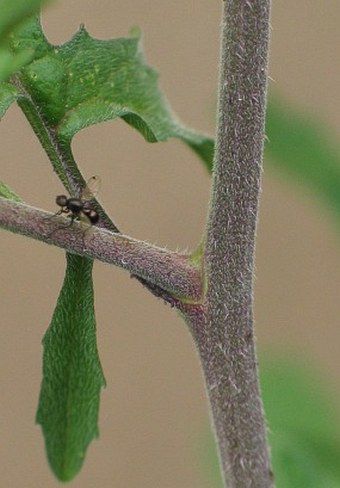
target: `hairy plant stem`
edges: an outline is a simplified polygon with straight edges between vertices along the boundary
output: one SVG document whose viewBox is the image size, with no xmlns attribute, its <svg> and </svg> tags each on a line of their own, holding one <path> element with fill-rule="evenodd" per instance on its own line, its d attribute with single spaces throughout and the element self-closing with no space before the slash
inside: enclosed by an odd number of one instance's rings
<svg viewBox="0 0 340 488">
<path fill-rule="evenodd" d="M 196 301 L 201 298 L 201 273 L 188 256 L 160 248 L 119 233 L 113 233 L 108 230 L 76 222 L 71 225 L 69 219 L 63 217 L 59 217 L 47 212 L 24 204 L 0 197 L 0 227 L 62 248 L 69 252 L 115 265 L 124 268 L 150 287 L 155 286 L 155 290 L 151 289 L 155 294 L 175 305 L 179 300 Z M 159 293 L 155 292 L 160 289 Z"/>
<path fill-rule="evenodd" d="M 258 384 L 252 313 L 253 291 L 254 248 L 264 135 L 265 102 L 266 98 L 270 0 L 224 0 L 223 12 L 217 139 L 210 209 L 208 219 L 205 254 L 206 294 L 204 305 L 183 306 L 182 311 L 188 322 L 198 349 L 206 384 L 225 485 L 229 488 L 267 488 L 273 486 L 262 407 Z"/>
</svg>

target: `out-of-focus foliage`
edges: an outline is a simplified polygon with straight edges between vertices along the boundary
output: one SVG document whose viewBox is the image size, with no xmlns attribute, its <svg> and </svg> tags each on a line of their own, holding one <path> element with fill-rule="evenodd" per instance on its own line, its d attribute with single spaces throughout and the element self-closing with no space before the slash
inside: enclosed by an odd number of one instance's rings
<svg viewBox="0 0 340 488">
<path fill-rule="evenodd" d="M 332 399 L 330 393 L 319 375 L 305 367 L 281 356 L 281 358 L 268 360 L 260 364 L 262 393 L 267 422 L 275 483 L 275 488 L 340 488 L 340 428 L 338 428 L 340 417 L 340 410 L 337 402 Z M 214 442 L 211 440 L 205 454 L 205 468 L 209 478 L 210 486 L 222 487 Z"/>
<path fill-rule="evenodd" d="M 281 359 L 266 361 L 261 368 L 261 383 L 263 399 L 269 430 L 269 438 L 272 451 L 272 457 L 276 488 L 333 488 L 340 486 L 340 431 L 338 427 L 340 418 L 340 411 L 338 406 L 318 374 L 298 364 L 285 359 L 282 355 Z"/>
<path fill-rule="evenodd" d="M 19 25 L 30 16 L 37 13 L 41 4 L 45 1 L 43 0 L 0 0 L 0 82 L 7 80 L 9 76 L 16 71 L 31 59 L 33 55 L 33 50 L 25 48 L 19 53 L 15 54 L 13 53 L 9 43 L 9 36 L 13 29 Z"/>
<path fill-rule="evenodd" d="M 266 163 L 280 172 L 284 175 L 288 175 L 294 183 L 308 186 L 314 193 L 328 204 L 333 212 L 340 214 L 340 147 L 330 140 L 321 124 L 316 122 L 314 117 L 292 108 L 290 104 L 277 97 L 271 97 L 268 104 L 266 120 L 266 132 L 267 140 L 265 144 L 265 153 Z"/>
</svg>

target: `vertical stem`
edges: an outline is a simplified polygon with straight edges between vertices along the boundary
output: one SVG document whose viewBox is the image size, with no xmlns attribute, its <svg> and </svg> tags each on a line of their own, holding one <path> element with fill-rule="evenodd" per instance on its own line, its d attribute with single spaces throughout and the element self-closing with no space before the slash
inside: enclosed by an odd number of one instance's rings
<svg viewBox="0 0 340 488">
<path fill-rule="evenodd" d="M 186 313 L 200 355 L 208 393 L 225 483 L 230 488 L 267 488 L 273 485 L 267 446 L 262 407 L 258 383 L 253 328 L 252 301 L 255 233 L 260 186 L 264 131 L 265 102 L 266 98 L 270 0 L 224 0 L 223 15 L 217 139 L 211 201 L 208 221 L 205 257 L 207 292 L 204 308 L 197 307 Z"/>
</svg>

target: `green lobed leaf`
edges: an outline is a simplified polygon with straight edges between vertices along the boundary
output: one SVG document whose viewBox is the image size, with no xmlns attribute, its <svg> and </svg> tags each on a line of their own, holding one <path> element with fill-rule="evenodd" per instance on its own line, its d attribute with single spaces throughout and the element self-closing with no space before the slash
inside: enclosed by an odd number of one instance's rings
<svg viewBox="0 0 340 488">
<path fill-rule="evenodd" d="M 73 136 L 81 129 L 97 123 L 119 117 L 139 131 L 148 142 L 164 141 L 171 137 L 179 138 L 195 151 L 207 164 L 211 163 L 213 151 L 213 143 L 212 139 L 183 126 L 172 113 L 158 87 L 158 75 L 154 69 L 145 64 L 141 51 L 139 38 L 135 36 L 108 40 L 93 39 L 82 26 L 69 42 L 59 46 L 50 45 L 43 34 L 38 20 L 33 19 L 13 37 L 13 49 L 15 53 L 28 48 L 35 50 L 35 59 L 23 69 L 20 76 L 21 80 L 46 121 L 55 128 L 58 139 L 65 145 L 69 144 Z"/>
<path fill-rule="evenodd" d="M 51 468 L 59 480 L 64 481 L 72 479 L 81 468 L 89 444 L 93 438 L 98 437 L 98 416 L 100 389 L 106 384 L 99 360 L 96 343 L 96 330 L 93 300 L 92 269 L 93 264 L 91 260 L 68 253 L 66 275 L 50 325 L 43 339 L 43 377 L 36 420 L 41 425 L 44 435 L 47 454 Z"/>
<path fill-rule="evenodd" d="M 276 97 L 270 99 L 267 110 L 266 132 L 268 139 L 265 146 L 265 155 L 271 165 L 283 170 L 292 176 L 295 182 L 311 187 L 314 192 L 323 198 L 333 211 L 340 214 L 340 150 L 329 139 L 322 128 L 321 124 L 315 122 L 315 117 L 309 117 L 305 114 L 302 114 Z"/>
</svg>

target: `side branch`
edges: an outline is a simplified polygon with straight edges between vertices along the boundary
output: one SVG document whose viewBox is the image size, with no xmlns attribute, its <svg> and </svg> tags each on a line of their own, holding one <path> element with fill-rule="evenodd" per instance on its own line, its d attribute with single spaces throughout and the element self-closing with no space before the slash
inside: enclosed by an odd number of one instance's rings
<svg viewBox="0 0 340 488">
<path fill-rule="evenodd" d="M 121 267 L 150 284 L 155 285 L 168 292 L 177 298 L 192 301 L 200 300 L 201 293 L 201 280 L 199 270 L 193 265 L 188 257 L 132 238 L 121 234 L 111 232 L 107 230 L 77 222 L 70 226 L 68 218 L 55 216 L 51 213 L 0 197 L 0 227 L 62 248 L 69 252 L 95 259 Z"/>
</svg>

